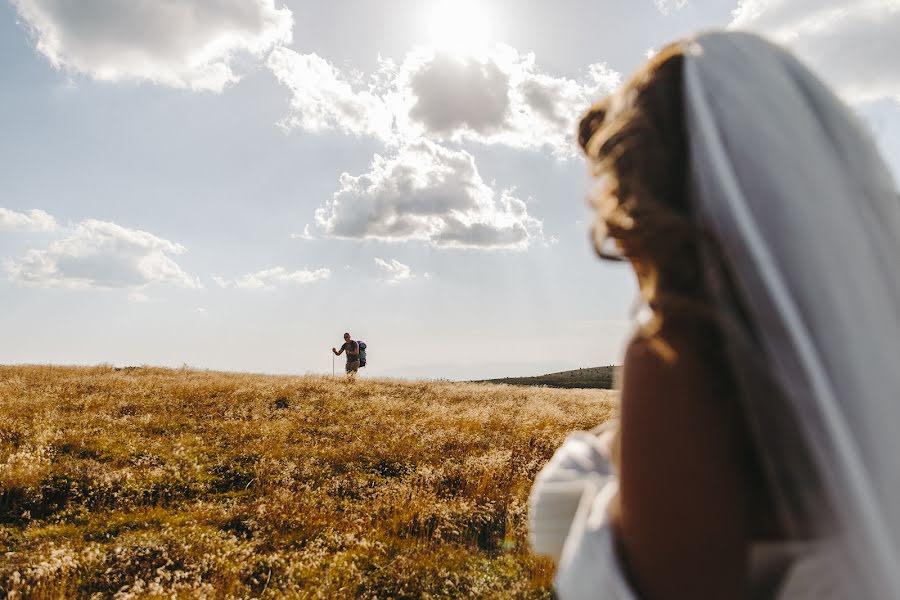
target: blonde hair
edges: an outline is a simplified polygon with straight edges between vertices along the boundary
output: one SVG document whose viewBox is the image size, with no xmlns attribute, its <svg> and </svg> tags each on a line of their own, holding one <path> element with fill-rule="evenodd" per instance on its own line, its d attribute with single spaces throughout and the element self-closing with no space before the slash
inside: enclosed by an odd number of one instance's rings
<svg viewBox="0 0 900 600">
<path fill-rule="evenodd" d="M 639 278 L 641 294 L 654 315 L 641 332 L 664 351 L 667 346 L 658 335 L 664 325 L 680 323 L 699 345 L 698 350 L 713 360 L 721 361 L 721 331 L 704 277 L 700 253 L 702 243 L 714 243 L 695 221 L 688 191 L 689 153 L 682 95 L 683 83 L 684 43 L 679 42 L 666 47 L 652 58 L 617 92 L 593 105 L 580 121 L 578 132 L 579 143 L 587 156 L 593 173 L 600 181 L 589 198 L 596 211 L 593 233 L 596 251 L 602 258 L 624 258 L 630 260 Z M 619 255 L 614 257 L 607 248 L 614 245 Z"/>
</svg>

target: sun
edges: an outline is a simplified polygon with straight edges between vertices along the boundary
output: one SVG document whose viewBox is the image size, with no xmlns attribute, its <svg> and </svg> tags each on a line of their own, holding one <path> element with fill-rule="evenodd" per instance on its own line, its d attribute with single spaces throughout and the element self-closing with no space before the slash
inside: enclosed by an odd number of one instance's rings
<svg viewBox="0 0 900 600">
<path fill-rule="evenodd" d="M 480 53 L 489 45 L 491 34 L 490 17 L 479 4 L 472 0 L 438 0 L 433 6 L 429 16 L 429 28 L 430 44 L 437 50 L 460 56 L 468 56 Z"/>
</svg>

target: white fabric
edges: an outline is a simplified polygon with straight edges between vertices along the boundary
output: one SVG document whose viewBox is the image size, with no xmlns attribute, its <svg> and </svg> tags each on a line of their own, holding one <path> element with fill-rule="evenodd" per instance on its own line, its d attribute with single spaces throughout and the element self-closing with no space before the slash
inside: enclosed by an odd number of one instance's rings
<svg viewBox="0 0 900 600">
<path fill-rule="evenodd" d="M 529 499 L 529 526 L 532 549 L 537 553 L 551 557 L 558 565 L 554 584 L 560 600 L 638 600 L 623 573 L 616 554 L 612 529 L 608 515 L 609 506 L 618 491 L 617 479 L 612 473 L 611 462 L 594 436 L 586 432 L 575 432 L 568 437 L 537 477 Z M 749 597 L 763 599 L 781 598 L 787 600 L 832 600 L 840 597 L 830 570 L 831 559 L 820 546 L 807 544 L 771 543 L 751 546 L 750 583 Z"/>
<path fill-rule="evenodd" d="M 569 436 L 536 478 L 529 500 L 529 530 L 532 549 L 537 553 L 551 557 L 558 565 L 555 585 L 559 598 L 566 600 L 605 598 L 612 600 L 632 600 L 634 596 L 618 567 L 607 510 L 618 489 L 617 481 L 612 472 L 611 463 L 596 436 L 587 432 L 574 432 Z"/>
<path fill-rule="evenodd" d="M 900 419 L 900 276 L 900 201 L 889 172 L 856 117 L 814 75 L 784 50 L 750 34 L 717 32 L 698 36 L 685 62 L 685 109 L 690 148 L 693 209 L 700 222 L 718 240 L 723 257 L 706 256 L 710 279 L 730 328 L 725 337 L 743 389 L 746 414 L 755 428 L 756 443 L 787 518 L 796 524 L 808 519 L 819 537 L 829 537 L 829 570 L 841 584 L 841 597 L 900 598 L 900 441 L 897 430 Z M 718 261 L 724 259 L 747 317 L 743 316 L 724 290 Z M 760 394 L 762 379 L 769 379 L 771 394 Z"/>
<path fill-rule="evenodd" d="M 595 436 L 586 432 L 573 432 L 536 478 L 530 501 L 529 512 L 531 519 L 531 543 L 535 552 L 549 556 L 558 562 L 574 516 L 587 489 L 599 489 L 603 481 L 613 473 Z"/>
</svg>

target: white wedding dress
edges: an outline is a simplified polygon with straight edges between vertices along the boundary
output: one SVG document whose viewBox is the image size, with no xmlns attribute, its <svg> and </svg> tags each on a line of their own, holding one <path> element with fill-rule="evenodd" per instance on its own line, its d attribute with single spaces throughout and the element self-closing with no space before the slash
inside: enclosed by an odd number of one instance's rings
<svg viewBox="0 0 900 600">
<path fill-rule="evenodd" d="M 607 510 L 619 487 L 610 462 L 596 436 L 588 432 L 575 432 L 570 435 L 537 477 L 529 501 L 530 541 L 534 552 L 553 558 L 558 564 L 555 587 L 562 600 L 638 600 L 621 570 L 616 553 Z M 754 599 L 827 600 L 838 597 L 830 582 L 822 544 L 765 543 L 755 545 L 750 549 L 749 584 L 748 597 Z"/>
</svg>

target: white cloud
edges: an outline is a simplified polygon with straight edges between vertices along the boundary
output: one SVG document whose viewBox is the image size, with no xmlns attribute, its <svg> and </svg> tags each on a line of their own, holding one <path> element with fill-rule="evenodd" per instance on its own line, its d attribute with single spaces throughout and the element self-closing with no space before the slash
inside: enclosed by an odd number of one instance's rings
<svg viewBox="0 0 900 600">
<path fill-rule="evenodd" d="M 900 0 L 741 0 L 734 12 L 733 27 L 764 33 L 785 44 L 806 61 L 849 101 L 857 102 L 882 98 L 893 98 L 900 101 L 900 71 L 895 67 L 896 57 L 900 55 Z"/>
<path fill-rule="evenodd" d="M 284 267 L 278 266 L 272 268 L 244 275 L 233 280 L 228 280 L 218 276 L 213 276 L 212 279 L 222 288 L 274 290 L 280 284 L 307 284 L 312 283 L 330 278 L 331 272 L 326 267 L 315 270 L 304 269 L 291 272 Z"/>
<path fill-rule="evenodd" d="M 409 280 L 414 278 L 410 266 L 402 263 L 393 258 L 388 261 L 375 257 L 374 261 L 379 270 L 382 272 L 383 280 L 389 283 L 394 284 Z"/>
<path fill-rule="evenodd" d="M 316 223 L 328 236 L 353 239 L 376 239 L 388 241 L 421 240 L 437 247 L 453 247 L 487 249 L 526 249 L 533 240 L 543 239 L 542 222 L 528 214 L 527 205 L 509 190 L 503 190 L 498 194 L 482 180 L 471 154 L 463 150 L 451 150 L 423 138 L 403 145 L 390 157 L 375 156 L 368 172 L 358 177 L 343 173 L 340 180 L 340 188 L 326 205 L 316 211 Z"/>
<path fill-rule="evenodd" d="M 31 232 L 52 232 L 56 230 L 57 226 L 55 218 L 44 211 L 37 209 L 33 209 L 26 213 L 21 213 L 0 207 L 0 231 Z"/>
<path fill-rule="evenodd" d="M 303 233 L 292 233 L 290 236 L 291 239 L 299 239 L 307 241 L 315 240 L 315 238 L 311 231 L 311 228 L 309 224 L 304 226 Z"/>
<path fill-rule="evenodd" d="M 482 135 L 486 135 L 500 131 L 509 126 L 511 103 L 511 76 L 492 59 L 462 58 L 445 54 L 428 52 L 422 55 L 410 54 L 403 66 L 402 75 L 409 87 L 409 92 L 414 101 L 409 111 L 409 118 L 413 121 L 419 123 L 430 133 L 440 136 L 451 136 L 457 131 L 467 129 Z"/>
<path fill-rule="evenodd" d="M 521 149 L 549 149 L 558 156 L 569 156 L 575 153 L 574 131 L 577 118 L 593 101 L 613 90 L 620 82 L 620 75 L 602 64 L 591 64 L 579 79 L 553 76 L 539 69 L 533 54 L 523 54 L 508 46 L 499 45 L 479 56 L 457 56 L 419 48 L 408 53 L 399 65 L 383 59 L 377 71 L 368 77 L 345 73 L 315 54 L 302 55 L 285 48 L 276 49 L 267 61 L 275 76 L 292 91 L 292 112 L 283 122 L 283 126 L 300 128 L 311 131 L 336 130 L 357 135 L 370 135 L 388 142 L 399 143 L 425 136 L 434 141 L 472 141 L 485 144 L 499 144 Z"/>
<path fill-rule="evenodd" d="M 170 284 L 188 288 L 201 288 L 199 281 L 185 273 L 172 257 L 186 252 L 183 246 L 142 231 L 125 228 L 113 223 L 96 220 L 84 220 L 73 227 L 65 238 L 53 242 L 41 250 L 29 250 L 22 259 L 6 261 L 6 270 L 11 281 L 24 285 L 47 287 L 55 286 L 80 289 L 95 288 L 122 288 L 139 289 L 153 283 Z"/>
<path fill-rule="evenodd" d="M 654 3 L 658 11 L 664 15 L 668 15 L 675 11 L 681 10 L 687 5 L 688 1 L 686 0 L 654 0 Z"/>
<path fill-rule="evenodd" d="M 441 141 L 471 141 L 487 144 L 499 144 L 520 149 L 548 149 L 561 158 L 575 154 L 574 132 L 578 116 L 594 101 L 616 88 L 620 81 L 620 75 L 602 64 L 592 64 L 578 80 L 550 75 L 538 68 L 534 54 L 520 52 L 508 46 L 498 44 L 491 52 L 482 56 L 456 57 L 424 50 L 409 53 L 401 66 L 396 80 L 402 104 L 410 107 L 397 119 L 416 135 L 425 135 Z"/>
<path fill-rule="evenodd" d="M 357 135 L 370 135 L 386 139 L 391 136 L 393 116 L 380 93 L 378 82 L 374 80 L 366 84 L 344 73 L 316 54 L 300 54 L 293 50 L 279 46 L 270 55 L 266 64 L 279 81 L 292 92 L 291 113 L 283 120 L 282 125 L 287 128 L 300 128 L 310 131 L 336 130 Z"/>
<path fill-rule="evenodd" d="M 115 81 L 124 80 L 147 81 L 178 88 L 218 91 L 241 77 L 234 71 L 236 60 L 241 54 L 261 57 L 274 46 L 291 41 L 293 21 L 291 11 L 286 8 L 276 8 L 273 0 L 98 0 L 11 0 L 20 17 L 32 32 L 37 50 L 56 67 L 85 74 L 98 80 Z"/>
<path fill-rule="evenodd" d="M 485 249 L 525 249 L 536 239 L 543 240 L 542 223 L 528 214 L 526 204 L 507 189 L 497 193 L 481 179 L 471 153 L 441 146 L 471 142 L 532 150 L 547 150 L 560 159 L 576 155 L 574 135 L 577 118 L 593 101 L 618 87 L 620 75 L 602 64 L 591 64 L 579 79 L 553 76 L 539 69 L 533 54 L 523 54 L 508 46 L 498 45 L 477 55 L 459 56 L 421 48 L 409 52 L 399 64 L 381 58 L 377 70 L 368 76 L 345 72 L 315 54 L 302 55 L 284 47 L 272 51 L 267 66 L 292 93 L 291 112 L 282 122 L 283 127 L 317 131 L 333 130 L 382 140 L 388 148 L 387 156 L 375 155 L 368 173 L 356 176 L 345 173 L 333 198 L 315 213 L 316 226 L 330 237 L 395 241 L 420 240 L 438 247 L 461 247 Z M 294 238 L 310 239 L 307 230 Z"/>
</svg>

